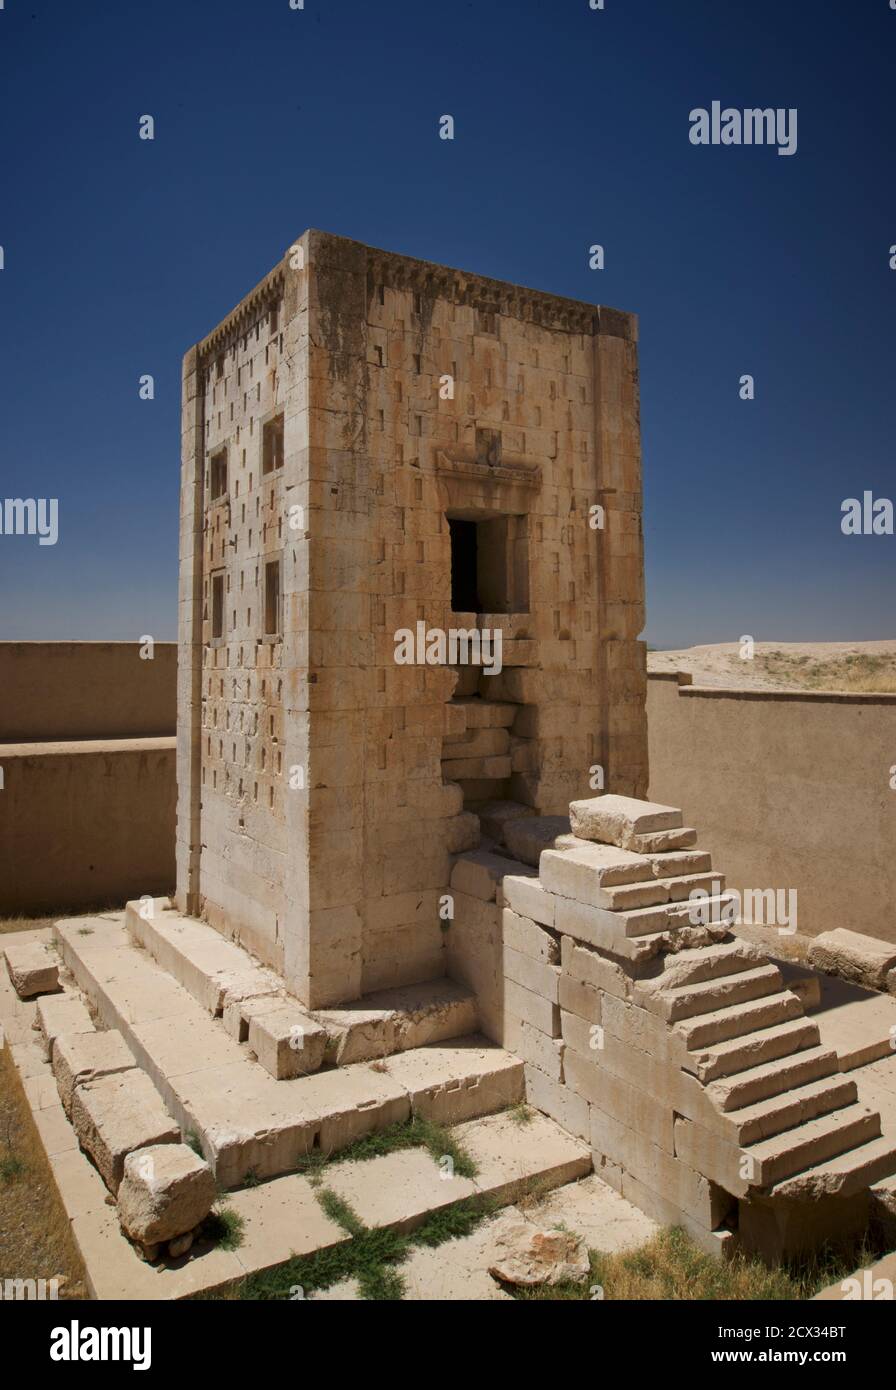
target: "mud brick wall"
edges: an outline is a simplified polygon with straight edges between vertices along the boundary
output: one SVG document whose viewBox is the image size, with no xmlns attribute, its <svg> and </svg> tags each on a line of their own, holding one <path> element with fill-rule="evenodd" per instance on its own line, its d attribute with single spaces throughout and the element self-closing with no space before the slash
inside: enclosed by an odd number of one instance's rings
<svg viewBox="0 0 896 1390">
<path fill-rule="evenodd" d="M 647 781 L 642 558 L 636 326 L 633 317 L 386 253 L 318 232 L 307 232 L 267 279 L 185 359 L 179 737 L 179 903 L 241 937 L 280 969 L 305 1002 L 324 1004 L 445 973 L 447 949 L 437 904 L 449 881 L 450 854 L 469 843 L 461 786 L 444 780 L 440 761 L 459 675 L 446 667 L 396 665 L 395 634 L 401 628 L 503 627 L 506 670 L 479 678 L 483 695 L 521 705 L 515 737 L 532 741 L 508 788 L 513 798 L 549 814 L 589 791 L 590 768 L 599 763 L 612 789 L 642 795 Z M 452 611 L 450 516 L 478 523 L 507 518 L 521 583 L 497 616 Z M 265 563 L 282 559 L 283 627 L 278 641 L 260 638 Z M 261 475 L 263 424 L 282 409 L 285 423 L 283 468 L 274 476 Z M 224 571 L 225 634 L 211 637 L 211 574 Z M 228 495 L 212 498 L 212 460 L 227 449 Z M 594 505 L 606 508 L 604 530 L 588 525 Z M 289 507 L 303 507 L 303 527 L 289 526 Z M 294 766 L 304 769 L 304 789 L 288 785 Z"/>
</svg>

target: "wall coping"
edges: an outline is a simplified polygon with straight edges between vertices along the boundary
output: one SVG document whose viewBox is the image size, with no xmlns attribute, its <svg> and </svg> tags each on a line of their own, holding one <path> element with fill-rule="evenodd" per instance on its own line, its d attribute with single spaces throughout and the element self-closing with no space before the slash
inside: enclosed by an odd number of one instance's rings
<svg viewBox="0 0 896 1390">
<path fill-rule="evenodd" d="M 896 705 L 896 692 L 854 692 L 790 690 L 786 691 L 724 686 L 694 685 L 692 675 L 684 672 L 658 672 L 648 674 L 648 681 L 676 681 L 679 687 L 679 695 L 685 697 L 795 703 L 824 704 L 887 705 Z"/>
<path fill-rule="evenodd" d="M 128 737 L 108 739 L 86 739 L 34 742 L 20 742 L 0 744 L 0 762 L 19 757 L 41 757 L 108 754 L 161 751 L 176 749 L 177 735 L 166 736 Z"/>
</svg>

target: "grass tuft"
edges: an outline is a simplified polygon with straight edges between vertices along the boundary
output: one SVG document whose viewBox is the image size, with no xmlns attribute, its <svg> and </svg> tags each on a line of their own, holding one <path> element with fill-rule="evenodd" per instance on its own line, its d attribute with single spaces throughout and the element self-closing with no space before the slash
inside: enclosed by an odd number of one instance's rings
<svg viewBox="0 0 896 1390">
<path fill-rule="evenodd" d="M 202 1236 L 218 1245 L 222 1250 L 231 1251 L 238 1249 L 243 1243 L 245 1222 L 241 1214 L 228 1206 L 214 1208 L 202 1225 Z"/>
</svg>

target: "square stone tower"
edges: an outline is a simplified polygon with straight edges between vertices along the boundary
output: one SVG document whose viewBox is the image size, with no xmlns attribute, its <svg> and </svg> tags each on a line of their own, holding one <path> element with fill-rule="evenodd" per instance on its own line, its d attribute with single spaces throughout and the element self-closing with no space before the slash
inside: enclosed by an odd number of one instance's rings
<svg viewBox="0 0 896 1390">
<path fill-rule="evenodd" d="M 641 487 L 636 318 L 630 315 L 393 254 L 312 229 L 184 360 L 179 643 L 177 906 L 233 935 L 280 972 L 305 1005 L 320 1007 L 445 974 L 445 924 L 439 912 L 455 853 L 478 843 L 480 813 L 508 800 L 540 813 L 565 815 L 570 801 L 600 788 L 640 798 L 647 785 Z"/>
</svg>

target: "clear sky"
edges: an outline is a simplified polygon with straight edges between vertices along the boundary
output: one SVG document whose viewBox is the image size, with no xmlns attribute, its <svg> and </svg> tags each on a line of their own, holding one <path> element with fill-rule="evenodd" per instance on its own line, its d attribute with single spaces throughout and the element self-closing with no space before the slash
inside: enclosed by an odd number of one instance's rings
<svg viewBox="0 0 896 1390">
<path fill-rule="evenodd" d="M 211 329 L 308 226 L 538 288 L 639 313 L 649 641 L 660 647 L 729 639 L 834 640 L 894 637 L 896 536 L 842 536 L 839 505 L 848 496 L 896 496 L 893 464 L 896 274 L 888 264 L 896 236 L 895 12 L 885 0 L 606 0 L 602 12 L 580 0 L 313 0 L 293 11 L 288 0 L 6 0 L 0 15 L 0 110 L 5 196 L 1 203 L 2 497 L 58 498 L 59 542 L 40 547 L 35 537 L 0 535 L 0 638 L 168 638 L 176 636 L 180 360 L 185 349 Z M 792 157 L 767 147 L 695 147 L 689 139 L 691 109 L 723 106 L 797 108 L 798 148 Z M 605 246 L 605 270 L 588 269 L 588 247 Z M 455 141 L 438 139 L 440 115 L 455 117 Z M 138 378 L 155 376 L 155 400 L 138 399 Z M 755 401 L 739 399 L 740 376 L 755 376 Z M 141 115 L 155 117 L 155 140 L 137 138 Z"/>
</svg>

